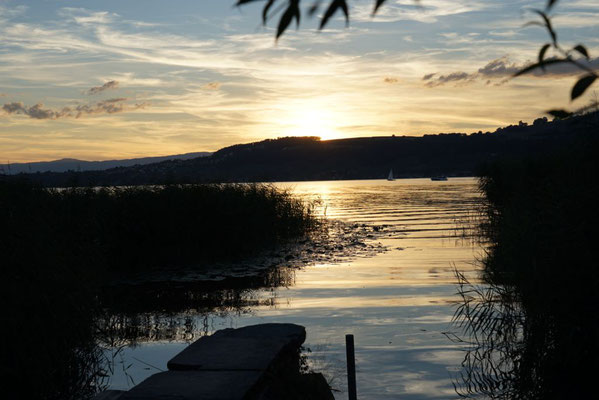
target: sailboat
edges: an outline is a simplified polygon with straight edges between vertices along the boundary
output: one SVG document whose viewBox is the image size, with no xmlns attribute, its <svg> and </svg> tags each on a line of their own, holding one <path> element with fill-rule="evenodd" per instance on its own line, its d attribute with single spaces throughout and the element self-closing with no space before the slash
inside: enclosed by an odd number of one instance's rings
<svg viewBox="0 0 599 400">
<path fill-rule="evenodd" d="M 393 181 L 395 180 L 393 176 L 393 173 L 392 168 L 389 172 L 387 179 L 389 181 Z"/>
</svg>

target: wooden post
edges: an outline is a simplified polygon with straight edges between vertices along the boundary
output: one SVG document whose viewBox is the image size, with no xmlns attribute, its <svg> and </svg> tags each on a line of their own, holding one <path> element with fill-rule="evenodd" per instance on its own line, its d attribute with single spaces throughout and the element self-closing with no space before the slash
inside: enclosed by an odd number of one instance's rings
<svg viewBox="0 0 599 400">
<path fill-rule="evenodd" d="M 348 400 L 357 400 L 356 382 L 355 367 L 354 341 L 354 337 L 351 333 L 346 336 L 346 348 L 347 368 L 348 390 Z"/>
</svg>

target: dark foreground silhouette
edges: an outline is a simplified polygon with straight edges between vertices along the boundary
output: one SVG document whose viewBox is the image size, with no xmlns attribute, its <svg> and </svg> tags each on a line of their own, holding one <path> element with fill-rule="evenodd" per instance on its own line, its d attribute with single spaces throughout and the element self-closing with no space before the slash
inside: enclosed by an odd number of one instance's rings
<svg viewBox="0 0 599 400">
<path fill-rule="evenodd" d="M 148 274 L 158 271 L 176 271 L 180 266 L 208 272 L 216 261 L 234 260 L 264 250 L 274 249 L 290 240 L 307 237 L 319 227 L 309 206 L 270 186 L 258 185 L 222 185 L 50 190 L 27 183 L 0 182 L 0 253 L 2 257 L 1 299 L 5 309 L 2 319 L 2 378 L 11 383 L 5 392 L 13 398 L 66 399 L 86 398 L 97 390 L 105 376 L 104 354 L 98 343 L 117 344 L 128 339 L 143 340 L 144 328 L 138 314 L 130 313 L 139 303 L 156 305 L 157 316 L 165 316 L 182 301 L 199 306 L 211 307 L 210 302 L 219 302 L 225 310 L 248 306 L 244 299 L 252 299 L 248 289 L 261 285 L 275 284 L 286 277 L 265 271 L 262 282 L 256 278 L 244 291 L 229 287 L 180 290 L 177 296 L 168 296 L 168 290 L 138 291 L 130 287 L 125 290 L 131 297 L 121 295 L 111 282 L 133 274 Z"/>
<path fill-rule="evenodd" d="M 599 183 L 596 178 L 599 167 L 599 124 L 569 146 L 546 154 L 496 163 L 488 167 L 481 180 L 481 188 L 485 195 L 483 234 L 489 245 L 489 252 L 484 261 L 483 286 L 472 286 L 461 277 L 462 303 L 456 314 L 456 322 L 463 330 L 459 339 L 469 342 L 461 378 L 456 379 L 457 392 L 468 397 L 484 396 L 500 399 L 545 399 L 592 398 L 596 396 L 596 363 L 599 356 L 599 273 L 596 250 L 597 242 Z"/>
</svg>

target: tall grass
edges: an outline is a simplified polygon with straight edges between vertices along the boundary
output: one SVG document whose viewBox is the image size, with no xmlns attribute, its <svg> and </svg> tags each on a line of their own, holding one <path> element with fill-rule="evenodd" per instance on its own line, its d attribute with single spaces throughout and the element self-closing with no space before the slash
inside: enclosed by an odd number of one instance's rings
<svg viewBox="0 0 599 400">
<path fill-rule="evenodd" d="M 456 316 L 472 346 L 465 360 L 466 373 L 460 387 L 461 393 L 468 396 L 482 393 L 491 398 L 518 399 L 585 398 L 595 392 L 594 383 L 597 358 L 599 354 L 599 271 L 596 251 L 599 216 L 598 200 L 599 196 L 599 138 L 595 137 L 597 130 L 591 130 L 588 136 L 579 138 L 570 147 L 544 155 L 516 160 L 504 160 L 488 166 L 481 179 L 481 188 L 485 196 L 486 218 L 481 228 L 489 243 L 488 255 L 484 261 L 484 289 L 462 284 L 463 303 Z"/>
<path fill-rule="evenodd" d="M 104 283 L 131 273 L 142 274 L 153 270 L 168 271 L 182 266 L 207 270 L 214 261 L 233 260 L 276 247 L 292 239 L 310 234 L 318 225 L 309 206 L 295 199 L 288 193 L 267 185 L 204 185 L 143 187 L 47 189 L 24 182 L 0 182 L 0 212 L 1 298 L 5 311 L 0 318 L 2 323 L 2 379 L 10 384 L 4 392 L 14 398 L 65 399 L 88 397 L 102 382 L 101 355 L 96 345 L 96 318 L 100 314 L 99 290 Z"/>
</svg>

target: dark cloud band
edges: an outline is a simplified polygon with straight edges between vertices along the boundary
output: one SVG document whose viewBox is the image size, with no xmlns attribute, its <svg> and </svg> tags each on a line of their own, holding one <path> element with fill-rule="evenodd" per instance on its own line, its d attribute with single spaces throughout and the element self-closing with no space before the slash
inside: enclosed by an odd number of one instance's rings
<svg viewBox="0 0 599 400">
<path fill-rule="evenodd" d="M 508 57 L 502 57 L 491 61 L 473 73 L 459 71 L 444 75 L 433 73 L 424 75 L 422 79 L 427 87 L 434 87 L 443 85 L 452 82 L 464 84 L 472 82 L 476 80 L 485 80 L 488 85 L 492 79 L 501 79 L 499 84 L 503 84 L 516 73 L 528 65 L 528 64 L 519 65 L 509 61 Z M 567 76 L 579 74 L 583 71 L 571 63 L 556 64 L 548 65 L 544 71 L 540 69 L 535 70 L 531 75 L 538 77 L 549 76 Z M 593 69 L 599 69 L 599 57 L 588 61 L 580 61 L 584 64 Z"/>
<path fill-rule="evenodd" d="M 27 106 L 20 102 L 7 103 L 2 106 L 2 110 L 8 114 L 20 114 L 29 116 L 30 118 L 43 120 L 44 119 L 79 118 L 86 115 L 111 114 L 140 109 L 144 108 L 149 104 L 145 103 L 140 103 L 131 105 L 124 103 L 128 98 L 114 98 L 105 100 L 89 105 L 79 105 L 72 107 L 65 107 L 59 110 L 55 110 L 44 107 L 42 103 L 38 103 L 32 106 Z"/>
</svg>

